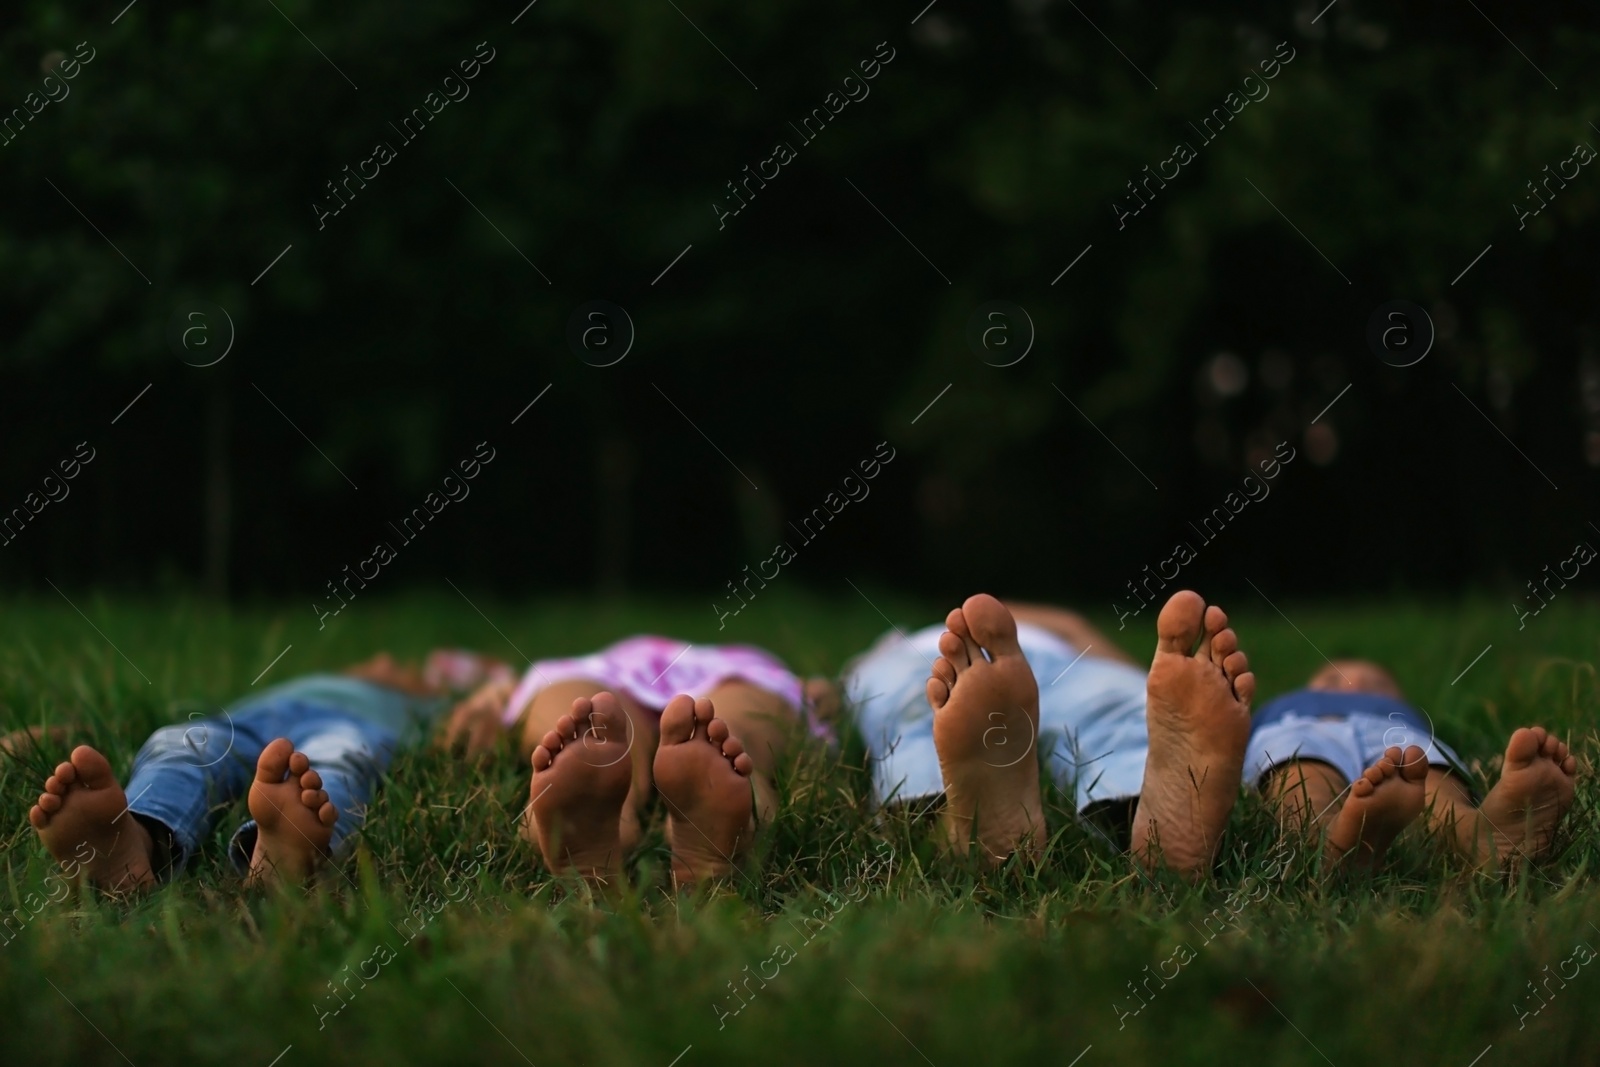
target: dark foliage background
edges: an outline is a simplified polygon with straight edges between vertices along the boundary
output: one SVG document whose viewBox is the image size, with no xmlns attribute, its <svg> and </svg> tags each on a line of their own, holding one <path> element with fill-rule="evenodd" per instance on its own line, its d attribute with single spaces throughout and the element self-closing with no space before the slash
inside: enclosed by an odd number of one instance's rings
<svg viewBox="0 0 1600 1067">
<path fill-rule="evenodd" d="M 96 58 L 1 151 L 0 509 L 14 508 L 83 440 L 98 458 L 0 554 L 7 586 L 203 587 L 230 596 L 316 597 L 485 439 L 498 457 L 380 579 L 501 591 L 665 589 L 714 598 L 885 440 L 897 458 L 791 566 L 788 581 L 1019 592 L 1106 602 L 1147 564 L 1154 565 L 1281 440 L 1297 459 L 1185 572 L 1185 582 L 1295 594 L 1520 586 L 1590 537 L 1600 449 L 1595 253 L 1600 174 L 1587 167 L 1522 231 L 1512 204 L 1579 142 L 1596 145 L 1597 18 L 1501 3 L 1322 4 L 977 3 L 881 4 L 632 0 L 383 5 L 239 0 L 84 7 L 28 1 L 5 18 L 0 108 L 23 107 L 57 51 L 87 40 Z M 310 205 L 485 40 L 495 60 L 323 230 Z M 628 358 L 604 370 L 579 361 L 564 338 L 572 309 L 599 297 L 626 307 L 638 332 Z M 1373 309 L 1399 298 L 1429 309 L 1438 337 L 1426 360 L 1405 370 L 1383 365 L 1364 340 Z M 981 363 L 963 338 L 975 308 L 997 298 L 1024 306 L 1038 329 L 1028 358 L 1006 369 Z M 167 343 L 168 320 L 191 298 L 224 306 L 238 332 L 227 360 L 188 367 Z M 1284 40 L 1296 51 L 1270 90 L 1204 148 L 1190 130 Z M 896 57 L 811 145 L 789 131 L 882 41 Z M 799 155 L 721 230 L 712 204 L 784 138 Z M 1200 153 L 1122 230 L 1112 203 L 1184 139 Z"/>
</svg>

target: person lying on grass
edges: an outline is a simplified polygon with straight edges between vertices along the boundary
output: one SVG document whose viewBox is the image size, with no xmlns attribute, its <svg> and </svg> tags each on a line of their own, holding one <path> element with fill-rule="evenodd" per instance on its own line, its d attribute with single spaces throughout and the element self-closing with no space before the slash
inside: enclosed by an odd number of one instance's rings
<svg viewBox="0 0 1600 1067">
<path fill-rule="evenodd" d="M 1578 762 L 1564 743 L 1539 726 L 1516 729 L 1509 739 L 1497 784 L 1475 805 L 1461 759 L 1434 736 L 1429 723 L 1403 699 L 1399 685 L 1387 669 L 1367 660 L 1340 660 L 1316 672 L 1305 689 L 1275 698 L 1256 714 L 1246 757 L 1246 782 L 1276 806 L 1283 829 L 1322 834 L 1325 864 L 1376 865 L 1400 831 L 1421 815 L 1475 869 L 1500 870 L 1542 857 L 1549 851 L 1558 825 L 1573 803 Z"/>
<path fill-rule="evenodd" d="M 325 858 L 335 853 L 364 820 L 366 803 L 398 747 L 424 738 L 426 725 L 447 707 L 446 688 L 478 683 L 484 674 L 511 676 L 509 667 L 462 653 L 439 651 L 430 656 L 425 670 L 402 666 L 383 653 L 340 674 L 314 674 L 297 678 L 230 705 L 217 717 L 156 729 L 136 756 L 126 790 L 119 784 L 105 755 L 88 745 L 78 745 L 48 779 L 28 817 L 44 846 L 60 861 L 70 860 L 85 843 L 94 850 L 83 870 L 90 883 L 112 892 L 144 890 L 183 868 L 212 828 L 217 810 L 246 794 L 250 819 L 233 834 L 228 854 L 252 884 L 304 882 Z"/>
<path fill-rule="evenodd" d="M 998 864 L 1012 854 L 1035 855 L 1046 839 L 1038 770 L 1041 756 L 1057 784 L 1073 793 L 1080 815 L 1099 809 L 1132 813 L 1132 854 L 1144 868 L 1166 867 L 1193 881 L 1208 874 L 1240 788 L 1256 680 L 1224 611 L 1189 590 L 1172 595 L 1158 616 L 1156 651 L 1146 672 L 1080 617 L 1061 608 L 1004 603 L 984 593 L 969 598 L 939 625 L 906 635 L 896 628 L 847 667 L 841 680 L 872 759 L 875 800 L 880 805 L 943 798 L 942 821 L 950 846 L 962 854 L 975 847 L 983 863 Z"/>
<path fill-rule="evenodd" d="M 509 729 L 534 768 L 522 835 L 537 846 L 551 870 L 572 871 L 601 885 L 618 881 L 624 861 L 640 843 L 644 807 L 654 791 L 665 801 L 673 878 L 679 886 L 732 873 L 750 847 L 757 827 L 771 820 L 778 806 L 772 771 L 802 731 L 803 685 L 780 661 L 764 651 L 745 646 L 699 646 L 659 636 L 634 636 L 585 657 L 535 661 L 517 684 L 489 684 L 451 712 L 441 743 L 477 754 L 494 747 Z"/>
</svg>

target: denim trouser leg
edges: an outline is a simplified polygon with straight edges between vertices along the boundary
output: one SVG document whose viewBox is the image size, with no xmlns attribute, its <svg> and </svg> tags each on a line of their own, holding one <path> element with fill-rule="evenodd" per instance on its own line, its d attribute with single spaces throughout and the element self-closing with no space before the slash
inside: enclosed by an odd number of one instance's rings
<svg viewBox="0 0 1600 1067">
<path fill-rule="evenodd" d="M 180 852 L 173 859 L 173 871 L 180 870 L 212 827 L 214 808 L 236 801 L 247 789 L 262 749 L 273 735 L 257 729 L 264 724 L 251 717 L 231 718 L 224 716 L 165 726 L 153 732 L 137 754 L 126 790 L 131 813 L 159 822 L 170 830 Z"/>
<path fill-rule="evenodd" d="M 337 855 L 351 834 L 359 828 L 365 818 L 368 801 L 389 764 L 400 740 L 391 729 L 346 712 L 300 705 L 298 714 L 286 717 L 278 736 L 286 736 L 309 760 L 312 768 L 321 776 L 323 788 L 338 811 L 329 850 Z M 228 852 L 236 866 L 246 869 L 254 847 L 257 830 L 254 820 L 246 821 L 235 833 Z"/>
</svg>

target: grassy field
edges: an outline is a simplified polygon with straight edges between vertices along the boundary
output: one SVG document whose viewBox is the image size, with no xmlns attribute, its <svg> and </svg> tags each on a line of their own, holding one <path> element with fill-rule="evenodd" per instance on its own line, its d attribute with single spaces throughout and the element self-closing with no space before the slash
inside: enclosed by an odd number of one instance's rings
<svg viewBox="0 0 1600 1067">
<path fill-rule="evenodd" d="M 508 756 L 483 770 L 425 751 L 400 757 L 353 854 L 308 893 L 247 894 L 221 854 L 244 804 L 221 814 L 213 840 L 181 879 L 133 903 L 80 894 L 31 912 L 53 868 L 24 819 L 42 779 L 38 760 L 3 760 L 3 907 L 28 918 L 0 937 L 0 1064 L 232 1064 L 249 1067 L 316 1062 L 416 1064 L 924 1064 L 1359 1064 L 1379 1055 L 1450 1067 L 1598 1063 L 1600 977 L 1576 963 L 1575 945 L 1600 946 L 1595 786 L 1587 777 L 1557 856 L 1513 881 L 1470 875 L 1420 832 L 1407 832 L 1382 876 L 1324 884 L 1309 874 L 1305 842 L 1277 878 L 1262 875 L 1278 839 L 1260 804 L 1242 799 L 1215 880 L 1201 888 L 1142 880 L 1120 854 L 1051 798 L 1051 840 L 1042 861 L 982 875 L 938 856 L 929 824 L 869 809 L 859 744 L 799 755 L 780 781 L 786 804 L 749 875 L 688 898 L 670 892 L 658 811 L 625 896 L 604 901 L 546 873 L 514 834 L 529 771 Z M 0 726 L 70 721 L 124 773 L 147 731 L 235 697 L 289 644 L 262 684 L 388 651 L 417 656 L 436 644 L 468 645 L 511 657 L 573 653 L 640 629 L 768 644 L 800 672 L 832 672 L 887 627 L 881 610 L 905 627 L 937 620 L 943 607 L 870 591 L 827 600 L 771 595 L 721 633 L 703 605 L 468 602 L 447 589 L 441 598 L 360 599 L 320 633 L 305 608 L 216 610 L 194 603 L 143 604 L 81 596 L 8 603 L 0 612 Z M 1598 755 L 1600 606 L 1570 596 L 1520 630 L 1502 602 L 1328 606 L 1250 601 L 1229 606 L 1267 697 L 1298 685 L 1326 656 L 1364 655 L 1392 662 L 1403 686 L 1465 758 L 1490 764 L 1513 726 L 1537 721 L 1566 736 L 1590 766 Z M 1153 640 L 1148 620 L 1115 636 L 1143 659 Z"/>
</svg>

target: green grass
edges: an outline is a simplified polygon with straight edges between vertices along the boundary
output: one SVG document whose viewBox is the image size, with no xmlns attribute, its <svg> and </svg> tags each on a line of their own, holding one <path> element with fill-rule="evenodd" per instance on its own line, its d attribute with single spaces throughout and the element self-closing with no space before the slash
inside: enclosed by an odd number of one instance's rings
<svg viewBox="0 0 1600 1067">
<path fill-rule="evenodd" d="M 1070 1064 L 1143 1063 L 1358 1064 L 1378 1055 L 1463 1067 L 1493 1044 L 1479 1066 L 1596 1063 L 1598 976 L 1587 966 L 1521 1029 L 1513 1008 L 1582 941 L 1600 946 L 1595 785 L 1587 778 L 1558 857 L 1512 882 L 1470 875 L 1423 834 L 1409 833 L 1380 877 L 1324 885 L 1308 875 L 1304 850 L 1279 881 L 1252 880 L 1276 842 L 1270 819 L 1250 797 L 1240 802 L 1216 879 L 1202 888 L 1142 881 L 1127 861 L 1051 799 L 1051 841 L 1043 860 L 984 875 L 939 857 L 929 824 L 869 810 L 859 744 L 803 754 L 781 776 L 786 809 L 762 839 L 759 870 L 691 898 L 670 893 L 658 813 L 621 899 L 603 900 L 546 873 L 513 834 L 529 772 L 509 757 L 479 769 L 424 751 L 399 758 L 353 855 L 308 894 L 247 894 L 223 861 L 221 845 L 243 807 L 222 813 L 214 836 L 183 878 L 132 904 L 79 894 L 44 908 L 0 952 L 0 1063 L 267 1065 L 290 1043 L 284 1063 L 670 1064 L 747 1063 Z M 218 610 L 74 598 L 104 637 L 61 599 L 9 603 L 0 615 L 0 726 L 71 720 L 124 771 L 147 731 L 237 696 L 288 643 L 294 646 L 266 680 L 344 664 L 381 648 L 413 656 L 436 644 L 463 644 L 511 656 L 574 653 L 640 629 L 768 644 L 800 672 L 831 672 L 886 627 L 879 608 L 907 627 L 936 619 L 942 607 L 867 590 L 873 601 L 772 595 L 718 634 L 709 608 L 670 602 L 502 604 L 449 598 L 360 599 L 319 634 L 306 608 Z M 1600 753 L 1596 725 L 1600 606 L 1568 598 L 1518 632 L 1512 613 L 1496 603 L 1325 606 L 1241 603 L 1233 615 L 1268 696 L 1296 685 L 1329 654 L 1381 657 L 1466 759 L 1491 759 L 1513 726 L 1536 720 L 1566 735 L 1591 764 Z M 21 908 L 54 869 L 24 821 L 39 784 L 40 760 L 0 761 L 5 804 L 0 907 Z M 1120 1030 L 1115 1006 L 1133 1004 L 1127 985 L 1157 971 L 1182 943 L 1194 957 Z M 783 966 L 736 1016 L 728 984 Z M 349 981 L 348 1007 L 318 1027 L 330 980 Z M 438 914 L 410 941 L 396 927 L 417 907 Z M 1142 658 L 1148 651 L 1147 622 L 1115 636 Z M 469 880 L 448 874 L 492 849 L 493 859 Z M 1231 897 L 1237 913 L 1226 930 L 1213 918 Z M 1494 647 L 1455 684 L 1451 681 L 1490 642 Z"/>
</svg>

